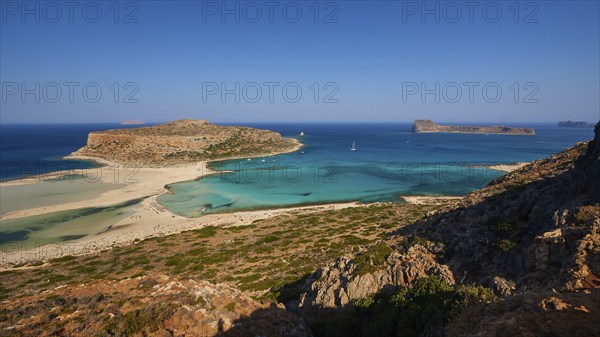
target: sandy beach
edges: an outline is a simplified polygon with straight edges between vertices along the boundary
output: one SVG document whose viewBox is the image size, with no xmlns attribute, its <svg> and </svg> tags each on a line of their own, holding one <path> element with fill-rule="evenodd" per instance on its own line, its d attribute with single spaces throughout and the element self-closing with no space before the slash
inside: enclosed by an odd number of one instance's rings
<svg viewBox="0 0 600 337">
<path fill-rule="evenodd" d="M 173 183 L 195 179 L 211 173 L 207 168 L 206 162 L 199 162 L 191 165 L 169 168 L 141 168 L 137 169 L 122 167 L 117 164 L 94 158 L 77 158 L 95 160 L 106 165 L 100 168 L 81 170 L 75 172 L 87 178 L 74 183 L 83 184 L 93 184 L 97 183 L 120 184 L 120 188 L 105 192 L 94 198 L 72 202 L 9 212 L 1 216 L 0 220 L 6 220 L 55 212 L 88 207 L 96 207 L 107 206 L 124 202 L 129 200 L 154 196 L 167 192 L 166 185 Z M 1 183 L 0 187 L 18 184 L 37 183 L 32 179 L 22 181 Z"/>
<path fill-rule="evenodd" d="M 521 168 L 529 164 L 529 162 L 516 162 L 518 163 L 508 164 L 500 164 L 487 166 L 487 168 L 500 171 L 507 172 L 512 172 Z"/>
<path fill-rule="evenodd" d="M 176 215 L 161 207 L 156 201 L 155 195 L 134 206 L 135 214 L 114 224 L 111 228 L 95 235 L 90 235 L 77 240 L 46 245 L 39 247 L 23 247 L 17 244 L 13 247 L 5 247 L 0 256 L 0 271 L 4 268 L 11 269 L 13 265 L 46 260 L 68 255 L 85 255 L 107 250 L 117 247 L 133 244 L 137 241 L 152 237 L 169 235 L 210 226 L 217 226 L 228 227 L 250 225 L 253 221 L 291 213 L 306 213 L 364 206 L 357 202 L 284 208 L 269 210 L 245 211 L 232 213 L 210 214 L 197 218 L 188 218 Z"/>
<path fill-rule="evenodd" d="M 412 204 L 418 205 L 429 204 L 427 205 L 436 204 L 442 204 L 451 201 L 457 201 L 463 199 L 463 197 L 457 196 L 401 196 L 407 203 Z"/>
<path fill-rule="evenodd" d="M 103 166 L 97 168 L 68 171 L 60 171 L 42 175 L 30 177 L 26 179 L 14 180 L 0 183 L 0 187 L 32 184 L 51 179 L 55 179 L 73 174 L 81 175 L 85 178 L 74 183 L 81 184 L 93 184 L 98 183 L 117 184 L 121 187 L 103 193 L 94 198 L 78 201 L 14 211 L 0 215 L 0 220 L 6 220 L 88 207 L 99 207 L 112 205 L 135 199 L 156 196 L 168 192 L 166 186 L 174 183 L 192 180 L 215 173 L 208 168 L 208 162 L 204 161 L 189 164 L 158 168 L 138 168 L 120 164 L 99 158 L 77 155 L 69 155 L 64 158 L 95 161 Z M 287 152 L 265 154 L 258 157 L 287 153 L 296 151 L 303 147 L 301 143 L 294 139 L 296 143 L 295 147 Z M 249 157 L 233 157 L 219 160 L 229 160 Z"/>
</svg>

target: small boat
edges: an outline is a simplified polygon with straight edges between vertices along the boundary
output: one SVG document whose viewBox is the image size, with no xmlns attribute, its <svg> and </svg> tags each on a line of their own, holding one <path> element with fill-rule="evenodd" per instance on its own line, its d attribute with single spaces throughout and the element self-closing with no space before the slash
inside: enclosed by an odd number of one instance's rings
<svg viewBox="0 0 600 337">
<path fill-rule="evenodd" d="M 357 150 L 356 147 L 355 141 L 353 141 L 352 146 L 350 150 L 352 151 L 356 151 Z"/>
<path fill-rule="evenodd" d="M 304 131 L 300 132 L 299 136 L 304 136 L 304 132 L 302 132 Z"/>
<path fill-rule="evenodd" d="M 264 158 L 260 161 L 262 162 L 265 162 L 266 160 Z"/>
</svg>

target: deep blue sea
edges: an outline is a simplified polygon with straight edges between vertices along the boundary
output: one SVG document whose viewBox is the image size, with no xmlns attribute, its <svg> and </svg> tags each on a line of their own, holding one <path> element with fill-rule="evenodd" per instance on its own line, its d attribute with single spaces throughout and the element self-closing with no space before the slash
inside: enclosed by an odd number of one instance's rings
<svg viewBox="0 0 600 337">
<path fill-rule="evenodd" d="M 369 124 L 332 124 L 266 123 L 245 125 L 280 132 L 283 136 L 296 137 L 305 145 L 299 152 L 261 158 L 245 158 L 214 163 L 211 167 L 224 172 L 194 181 L 178 183 L 170 186 L 172 193 L 161 196 L 158 201 L 179 215 L 200 216 L 204 213 L 342 201 L 398 201 L 400 195 L 463 195 L 486 184 L 504 173 L 484 168 L 490 164 L 520 162 L 544 158 L 592 137 L 593 129 L 561 128 L 548 125 L 520 125 L 535 128 L 536 136 L 477 135 L 457 134 L 415 134 L 410 131 L 411 125 L 407 123 Z M 0 125 L 0 156 L 2 180 L 19 178 L 24 175 L 45 173 L 58 170 L 94 167 L 92 162 L 60 159 L 86 144 L 87 133 L 93 131 L 125 127 L 117 124 L 70 124 L 66 125 Z M 353 141 L 356 145 L 356 151 L 350 151 Z M 304 137 L 297 136 L 304 131 Z"/>
<path fill-rule="evenodd" d="M 77 160 L 64 160 L 63 157 L 85 145 L 88 133 L 94 131 L 127 127 L 119 124 L 0 124 L 0 162 L 1 166 L 0 177 L 3 181 L 20 178 L 26 176 L 64 170 L 95 167 L 93 162 Z"/>
</svg>

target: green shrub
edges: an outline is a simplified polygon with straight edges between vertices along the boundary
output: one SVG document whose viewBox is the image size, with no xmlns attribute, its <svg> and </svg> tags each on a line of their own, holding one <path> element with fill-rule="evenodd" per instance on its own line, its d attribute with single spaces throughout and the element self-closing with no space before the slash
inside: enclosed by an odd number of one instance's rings
<svg viewBox="0 0 600 337">
<path fill-rule="evenodd" d="M 224 306 L 225 309 L 231 312 L 235 312 L 236 304 L 235 302 L 231 302 Z"/>
<path fill-rule="evenodd" d="M 498 242 L 498 247 L 504 252 L 508 252 L 513 249 L 516 245 L 517 244 L 507 239 L 503 239 Z"/>
<path fill-rule="evenodd" d="M 133 310 L 122 315 L 119 315 L 105 325 L 104 329 L 112 335 L 118 333 L 127 336 L 139 334 L 140 332 L 154 332 L 158 330 L 158 327 L 162 325 L 165 320 L 171 317 L 174 312 L 174 310 L 172 306 L 164 304 L 153 304 L 141 309 Z M 148 335 L 145 333 L 141 334 L 144 335 Z"/>
<path fill-rule="evenodd" d="M 378 243 L 367 248 L 367 251 L 361 254 L 354 259 L 354 261 L 356 268 L 353 275 L 361 275 L 368 274 L 374 272 L 384 265 L 387 259 L 392 252 L 391 247 L 384 243 Z"/>
<path fill-rule="evenodd" d="M 575 216 L 576 221 L 581 223 L 585 223 L 600 217 L 600 207 L 596 206 L 582 206 L 578 211 Z"/>
<path fill-rule="evenodd" d="M 416 337 L 428 331 L 427 335 L 437 335 L 452 318 L 466 308 L 472 305 L 493 300 L 494 296 L 491 290 L 482 287 L 464 286 L 451 286 L 438 277 L 431 276 L 416 280 L 411 288 L 403 288 L 392 294 L 381 293 L 354 301 L 351 309 L 330 319 L 318 321 L 311 325 L 315 337 L 372 337 L 389 336 Z"/>
<path fill-rule="evenodd" d="M 496 225 L 496 230 L 502 232 L 509 232 L 513 230 L 513 226 L 512 224 L 507 222 L 503 222 Z"/>
<path fill-rule="evenodd" d="M 198 233 L 198 238 L 208 238 L 216 236 L 217 228 L 213 226 L 208 226 L 194 231 L 197 235 Z"/>
<path fill-rule="evenodd" d="M 71 255 L 68 255 L 50 260 L 51 263 L 60 263 L 69 262 L 76 259 L 76 257 Z"/>
</svg>

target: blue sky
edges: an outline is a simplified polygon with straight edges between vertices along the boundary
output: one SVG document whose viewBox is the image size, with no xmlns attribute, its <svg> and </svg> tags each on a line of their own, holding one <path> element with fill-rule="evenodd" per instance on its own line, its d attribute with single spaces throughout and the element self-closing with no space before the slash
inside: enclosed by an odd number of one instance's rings
<svg viewBox="0 0 600 337">
<path fill-rule="evenodd" d="M 200 118 L 218 122 L 306 121 L 317 122 L 407 122 L 424 117 L 439 121 L 506 122 L 554 122 L 566 119 L 592 121 L 600 120 L 600 9 L 598 1 L 475 2 L 472 14 L 463 2 L 414 1 L 272 2 L 133 1 L 116 3 L 112 1 L 82 2 L 70 14 L 68 4 L 58 1 L 60 11 L 45 2 L 1 1 L 0 74 L 2 85 L 0 122 L 118 122 L 129 119 L 157 122 L 183 118 Z M 239 8 L 239 23 L 231 12 L 222 17 L 223 9 L 235 12 Z M 262 17 L 256 18 L 258 7 Z"/>
</svg>

